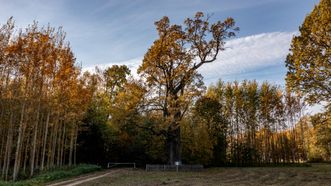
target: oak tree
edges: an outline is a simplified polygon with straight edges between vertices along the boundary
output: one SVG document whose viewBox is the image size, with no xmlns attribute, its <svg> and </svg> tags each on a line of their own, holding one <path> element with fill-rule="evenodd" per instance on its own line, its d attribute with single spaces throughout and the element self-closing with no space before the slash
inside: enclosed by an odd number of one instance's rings
<svg viewBox="0 0 331 186">
<path fill-rule="evenodd" d="M 180 123 L 194 97 L 199 94 L 199 90 L 203 89 L 202 77 L 197 70 L 203 65 L 215 61 L 219 52 L 224 50 L 225 39 L 235 36 L 235 31 L 239 30 L 235 25 L 234 19 L 228 17 L 224 22 L 218 21 L 212 24 L 209 21 L 209 16 L 205 16 L 202 12 L 197 12 L 195 17 L 186 19 L 183 26 L 174 24 L 170 24 L 169 17 L 164 17 L 155 23 L 159 37 L 148 50 L 144 57 L 143 62 L 137 71 L 146 82 L 149 93 L 147 110 L 160 111 L 164 121 L 158 132 L 166 137 L 167 150 L 168 154 L 168 163 L 173 164 L 177 161 L 181 161 L 180 127 Z"/>
</svg>

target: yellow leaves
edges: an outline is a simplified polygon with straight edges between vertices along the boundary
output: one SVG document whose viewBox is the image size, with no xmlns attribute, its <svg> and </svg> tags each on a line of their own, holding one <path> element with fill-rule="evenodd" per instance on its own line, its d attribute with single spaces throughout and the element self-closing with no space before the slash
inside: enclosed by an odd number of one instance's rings
<svg viewBox="0 0 331 186">
<path fill-rule="evenodd" d="M 204 18 L 204 14 L 198 11 L 194 19 L 187 19 L 184 23 L 185 29 L 178 25 L 170 25 L 170 20 L 166 17 L 155 23 L 159 34 L 159 39 L 156 40 L 144 57 L 143 64 L 138 68 L 138 73 L 142 75 L 148 82 L 148 86 L 165 86 L 165 92 L 168 91 L 179 97 L 179 92 L 186 92 L 190 93 L 195 88 L 199 90 L 201 86 L 200 75 L 196 71 L 202 64 L 214 61 L 224 41 L 222 41 L 226 36 L 219 38 L 223 33 L 227 32 L 225 28 L 216 27 L 213 29 L 209 28 L 209 23 L 207 18 Z M 228 26 L 230 30 L 234 25 L 233 19 L 230 19 L 223 23 L 223 24 Z M 207 36 L 210 35 L 215 36 L 208 41 Z M 196 62 L 196 60 L 201 60 L 200 62 Z M 191 86 L 191 90 L 187 88 Z"/>
<path fill-rule="evenodd" d="M 126 84 L 125 84 L 123 88 L 116 96 L 113 105 L 111 105 L 111 113 L 113 117 L 119 118 L 123 118 L 122 116 L 128 115 L 131 113 L 136 111 L 139 105 L 142 101 L 145 93 L 144 89 L 138 84 L 135 82 L 130 82 Z"/>
<path fill-rule="evenodd" d="M 286 80 L 287 87 L 293 91 L 298 92 L 302 92 L 308 102 L 312 104 L 317 103 L 321 101 L 325 101 L 329 102 L 331 99 L 331 91 L 329 88 L 331 80 L 331 65 L 330 61 L 331 55 L 329 51 L 331 47 L 330 43 L 331 39 L 331 4 L 329 0 L 321 0 L 319 4 L 314 9 L 306 18 L 300 29 L 300 35 L 294 37 L 291 46 L 291 51 L 286 60 L 286 66 L 288 69 Z"/>
</svg>

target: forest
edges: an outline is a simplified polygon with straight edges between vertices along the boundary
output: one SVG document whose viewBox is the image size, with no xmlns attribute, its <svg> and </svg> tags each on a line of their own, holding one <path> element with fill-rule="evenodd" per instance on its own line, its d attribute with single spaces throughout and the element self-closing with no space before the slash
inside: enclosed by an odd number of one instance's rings
<svg viewBox="0 0 331 186">
<path fill-rule="evenodd" d="M 83 71 L 82 66 L 78 64 L 74 53 L 63 29 L 49 26 L 40 26 L 37 21 L 24 28 L 16 28 L 14 18 L 9 18 L 7 22 L 0 25 L 0 176 L 4 180 L 15 180 L 30 177 L 41 171 L 81 163 L 87 163 L 105 166 L 109 162 L 136 162 L 140 167 L 148 163 L 163 164 L 173 164 L 178 161 L 184 164 L 202 164 L 206 166 L 262 166 L 268 164 L 278 164 L 326 161 L 331 161 L 331 37 L 331 1 L 323 0 L 306 18 L 300 29 L 300 34 L 293 38 L 289 53 L 283 65 L 287 67 L 286 87 L 268 82 L 259 83 L 254 80 L 227 82 L 221 80 L 208 86 L 204 84 L 199 68 L 215 61 L 218 54 L 227 49 L 223 46 L 231 38 L 235 37 L 239 30 L 233 18 L 228 18 L 222 21 L 210 22 L 209 17 L 200 11 L 194 17 L 185 19 L 182 25 L 172 24 L 167 16 L 155 22 L 158 37 L 147 51 L 138 69 L 138 77 L 133 75 L 127 65 L 114 65 L 104 69 L 96 67 L 94 71 Z M 323 111 L 314 115 L 306 114 L 307 107 L 315 104 L 323 104 Z"/>
</svg>

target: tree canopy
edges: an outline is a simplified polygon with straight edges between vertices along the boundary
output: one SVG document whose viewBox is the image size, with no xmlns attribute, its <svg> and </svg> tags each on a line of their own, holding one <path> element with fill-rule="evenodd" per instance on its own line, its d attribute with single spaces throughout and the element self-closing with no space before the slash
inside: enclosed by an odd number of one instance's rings
<svg viewBox="0 0 331 186">
<path fill-rule="evenodd" d="M 291 53 L 287 56 L 286 63 L 288 70 L 286 78 L 287 87 L 294 91 L 299 92 L 305 96 L 307 101 L 312 104 L 324 101 L 330 103 L 331 99 L 331 0 L 321 0 L 319 4 L 314 9 L 305 19 L 299 30 L 300 34 L 294 37 L 290 49 Z"/>
<path fill-rule="evenodd" d="M 209 16 L 205 16 L 202 12 L 197 12 L 194 18 L 188 18 L 184 21 L 184 25 L 171 25 L 168 17 L 164 17 L 155 23 L 159 37 L 147 52 L 144 57 L 143 62 L 139 68 L 138 72 L 146 82 L 146 86 L 149 92 L 148 103 L 148 110 L 154 111 L 158 109 L 163 117 L 163 125 L 157 128 L 159 133 L 165 135 L 167 139 L 169 163 L 174 164 L 175 161 L 181 161 L 180 154 L 180 122 L 187 110 L 192 100 L 200 93 L 203 88 L 202 76 L 196 70 L 204 64 L 214 62 L 217 56 L 220 51 L 224 50 L 225 39 L 235 36 L 235 31 L 239 30 L 235 25 L 234 19 L 228 17 L 224 22 L 218 21 L 212 24 L 209 21 Z"/>
</svg>

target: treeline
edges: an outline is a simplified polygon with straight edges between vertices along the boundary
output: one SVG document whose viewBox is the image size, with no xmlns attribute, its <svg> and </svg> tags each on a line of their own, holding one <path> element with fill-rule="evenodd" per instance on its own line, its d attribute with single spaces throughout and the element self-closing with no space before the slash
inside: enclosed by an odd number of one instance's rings
<svg viewBox="0 0 331 186">
<path fill-rule="evenodd" d="M 75 57 L 71 50 L 69 43 L 65 41 L 65 34 L 61 28 L 56 29 L 49 26 L 45 27 L 40 27 L 36 22 L 24 29 L 18 30 L 14 28 L 14 22 L 11 17 L 7 23 L 1 26 L 0 31 L 0 173 L 1 177 L 6 180 L 11 179 L 15 180 L 19 177 L 32 176 L 36 170 L 41 170 L 48 169 L 58 166 L 75 164 L 76 160 L 76 143 L 79 124 L 89 101 L 89 93 L 85 87 L 84 82 L 80 80 L 80 69 L 75 63 Z"/>
<path fill-rule="evenodd" d="M 278 86 L 265 82 L 260 85 L 254 81 L 249 81 L 226 83 L 219 81 L 217 85 L 209 87 L 206 95 L 199 99 L 196 103 L 189 121 L 185 126 L 188 137 L 195 133 L 190 139 L 194 141 L 204 139 L 208 141 L 203 143 L 210 145 L 197 148 L 204 151 L 200 154 L 205 156 L 206 163 L 216 165 L 253 165 L 269 163 L 292 163 L 305 161 L 307 157 L 303 136 L 304 130 L 296 125 L 302 115 L 303 109 L 303 104 L 300 97 L 285 91 Z M 188 155 L 192 154 L 194 159 L 194 149 L 191 149 L 192 144 L 188 143 L 184 149 Z M 196 127 L 206 131 L 198 134 L 194 131 Z M 199 135 L 208 135 L 203 137 Z"/>
<path fill-rule="evenodd" d="M 183 159 L 192 163 L 202 163 L 214 166 L 220 165 L 239 166 L 256 166 L 266 164 L 299 163 L 309 161 L 313 162 L 318 161 L 331 160 L 331 116 L 330 107 L 327 107 L 325 111 L 311 116 L 306 114 L 306 106 L 301 95 L 292 93 L 276 85 L 265 82 L 259 85 L 256 81 L 245 81 L 241 82 L 224 82 L 220 81 L 215 85 L 210 86 L 205 94 L 197 100 L 191 111 L 185 119 L 183 125 L 183 151 L 184 155 Z"/>
<path fill-rule="evenodd" d="M 307 152 L 304 134 L 308 127 L 296 125 L 302 116 L 303 108 L 302 98 L 285 91 L 280 87 L 266 82 L 260 85 L 254 81 L 227 83 L 221 81 L 215 86 L 209 87 L 205 95 L 196 100 L 191 102 L 186 115 L 181 122 L 181 139 L 183 155 L 182 159 L 184 163 L 202 163 L 208 165 L 256 165 L 260 163 L 287 163 L 302 162 L 307 160 Z M 162 126 L 162 115 L 156 111 L 152 112 L 147 112 L 143 109 L 148 95 L 143 85 L 132 79 L 126 66 L 114 66 L 95 74 L 88 76 L 94 80 L 95 86 L 92 101 L 82 125 L 87 130 L 81 131 L 78 143 L 80 154 L 79 160 L 84 162 L 104 164 L 110 161 L 116 162 L 120 161 L 124 162 L 133 161 L 143 164 L 153 162 L 160 162 L 167 163 L 165 137 L 159 134 L 155 130 L 151 130 L 151 126 Z"/>
<path fill-rule="evenodd" d="M 321 116 L 317 115 L 312 118 L 303 114 L 305 109 L 301 96 L 289 92 L 278 86 L 266 82 L 259 84 L 255 81 L 232 82 L 227 83 L 220 81 L 215 85 L 211 86 L 196 100 L 191 102 L 186 114 L 181 123 L 182 163 L 198 163 L 211 166 L 257 166 L 267 164 L 298 163 L 326 159 L 330 158 L 328 143 L 329 137 L 327 137 L 329 132 L 326 126 L 317 121 Z M 164 125 L 161 114 L 156 111 L 148 113 L 144 108 L 148 94 L 141 83 L 132 78 L 127 67 L 115 65 L 95 74 L 85 75 L 93 80 L 94 90 L 93 97 L 89 108 L 82 122 L 82 129 L 78 138 L 78 161 L 104 165 L 108 162 L 136 162 L 142 166 L 147 163 L 167 163 L 167 150 L 165 137 L 157 133 L 156 127 Z"/>
</svg>

